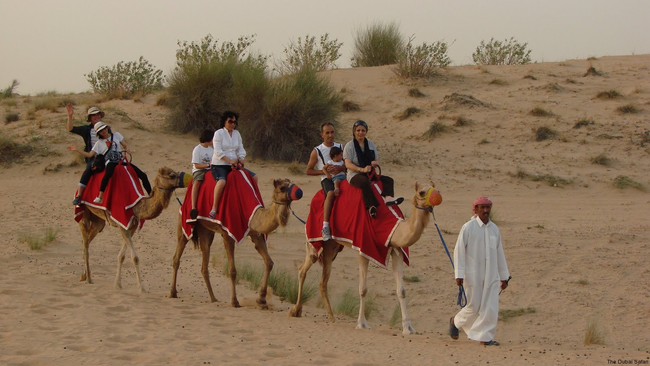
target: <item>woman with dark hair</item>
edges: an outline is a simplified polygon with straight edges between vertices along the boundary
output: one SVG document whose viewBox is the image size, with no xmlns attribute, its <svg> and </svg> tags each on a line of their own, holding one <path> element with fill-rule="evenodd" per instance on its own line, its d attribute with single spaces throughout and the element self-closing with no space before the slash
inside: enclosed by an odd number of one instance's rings
<svg viewBox="0 0 650 366">
<path fill-rule="evenodd" d="M 246 154 L 239 131 L 237 130 L 239 114 L 231 111 L 227 111 L 222 114 L 220 128 L 214 133 L 213 140 L 213 145 L 214 151 L 211 164 L 211 172 L 216 182 L 214 193 L 214 199 L 212 209 L 209 215 L 211 219 L 215 218 L 217 213 L 220 196 L 225 186 L 227 175 L 231 172 L 233 167 L 238 166 L 243 167 Z M 254 179 L 257 183 L 257 178 L 252 171 L 246 169 Z"/>
<path fill-rule="evenodd" d="M 353 139 L 345 145 L 343 155 L 347 172 L 347 179 L 349 184 L 362 190 L 364 205 L 372 218 L 376 218 L 376 207 L 379 203 L 376 199 L 373 193 L 369 175 L 375 168 L 379 166 L 378 159 L 377 149 L 374 143 L 366 138 L 368 127 L 366 121 L 358 120 L 353 124 Z M 403 202 L 403 197 L 393 198 L 394 192 L 394 183 L 393 179 L 382 174 L 379 179 L 382 183 L 383 187 L 381 194 L 384 198 L 387 205 L 396 205 Z"/>
</svg>

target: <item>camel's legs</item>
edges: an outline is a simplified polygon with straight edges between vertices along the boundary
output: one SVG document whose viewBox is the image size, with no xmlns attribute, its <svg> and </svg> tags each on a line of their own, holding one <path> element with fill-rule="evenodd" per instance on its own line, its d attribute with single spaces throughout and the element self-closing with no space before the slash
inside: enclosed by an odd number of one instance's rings
<svg viewBox="0 0 650 366">
<path fill-rule="evenodd" d="M 314 254 L 314 248 L 312 244 L 306 241 L 306 254 L 305 259 L 303 263 L 299 268 L 299 283 L 297 299 L 296 303 L 290 311 L 289 315 L 293 317 L 301 317 L 302 313 L 302 294 L 304 282 L 308 271 L 312 265 L 317 259 L 317 255 Z"/>
<path fill-rule="evenodd" d="M 121 290 L 121 269 L 123 262 L 125 258 L 125 253 L 127 245 L 130 247 L 132 260 L 136 274 L 137 282 L 141 293 L 145 293 L 146 291 L 143 285 L 139 268 L 139 258 L 136 253 L 132 238 L 137 228 L 137 223 L 131 226 L 128 230 L 121 229 L 120 231 L 124 240 L 123 244 L 118 254 L 117 275 L 116 273 L 115 287 Z"/>
<path fill-rule="evenodd" d="M 396 282 L 396 291 L 399 303 L 401 308 L 403 333 L 404 335 L 416 333 L 411 324 L 410 318 L 408 316 L 406 308 L 406 298 L 405 287 L 403 277 L 403 259 L 401 249 L 392 247 L 391 252 L 392 267 Z"/>
<path fill-rule="evenodd" d="M 367 323 L 365 316 L 365 297 L 367 293 L 367 274 L 369 262 L 368 258 L 367 258 L 359 254 L 359 288 L 360 302 L 358 319 L 358 323 L 356 329 L 370 329 Z"/>
<path fill-rule="evenodd" d="M 257 299 L 257 303 L 260 304 L 263 309 L 268 309 L 267 301 L 266 300 L 269 276 L 274 264 L 272 260 L 268 251 L 267 243 L 263 234 L 250 234 L 250 239 L 254 242 L 255 248 L 262 258 L 264 262 L 265 267 L 265 271 L 259 292 L 259 298 Z"/>
<path fill-rule="evenodd" d="M 323 301 L 330 320 L 333 324 L 335 322 L 335 318 L 333 313 L 331 307 L 328 296 L 327 286 L 330 276 L 333 262 L 337 255 L 339 246 L 335 241 L 331 240 L 323 243 L 322 259 L 322 263 L 323 267 L 322 276 L 320 286 L 320 290 Z"/>
<path fill-rule="evenodd" d="M 86 284 L 91 284 L 93 283 L 91 278 L 89 264 L 89 244 L 103 229 L 105 225 L 105 221 L 93 215 L 87 210 L 84 211 L 83 218 L 79 223 L 82 239 L 84 266 L 84 273 L 80 276 L 80 281 L 85 281 Z"/>
<path fill-rule="evenodd" d="M 178 270 L 180 266 L 180 260 L 182 256 L 188 240 L 183 233 L 182 226 L 182 218 L 180 214 L 179 217 L 177 231 L 177 246 L 176 251 L 173 258 L 173 277 L 171 287 L 170 298 L 177 298 L 177 290 L 176 286 L 177 282 L 177 276 Z"/>
<path fill-rule="evenodd" d="M 214 295 L 210 280 L 209 269 L 210 253 L 210 249 L 212 244 L 213 238 L 213 234 L 208 230 L 201 228 L 197 224 L 197 227 L 195 228 L 199 243 L 202 254 L 202 263 L 201 272 L 208 290 L 211 302 L 216 302 L 217 300 Z"/>
<path fill-rule="evenodd" d="M 231 305 L 236 308 L 240 307 L 236 294 L 236 279 L 237 273 L 235 265 L 234 253 L 235 247 L 235 243 L 233 239 L 229 237 L 226 233 L 222 233 L 222 236 L 227 256 L 229 267 L 231 282 L 231 287 L 232 291 L 231 296 Z"/>
</svg>

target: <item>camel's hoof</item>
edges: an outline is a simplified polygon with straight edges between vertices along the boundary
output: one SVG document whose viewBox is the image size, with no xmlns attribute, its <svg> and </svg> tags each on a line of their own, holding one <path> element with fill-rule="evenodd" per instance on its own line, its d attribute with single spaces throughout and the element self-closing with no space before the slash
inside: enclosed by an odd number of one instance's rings
<svg viewBox="0 0 650 366">
<path fill-rule="evenodd" d="M 371 329 L 366 323 L 362 323 L 357 325 L 356 329 Z"/>
<path fill-rule="evenodd" d="M 177 293 L 175 292 L 171 292 L 169 296 L 169 298 L 178 298 Z"/>
<path fill-rule="evenodd" d="M 297 308 L 294 307 L 290 309 L 289 316 L 294 317 L 301 317 L 302 315 L 302 308 L 295 309 Z"/>
<path fill-rule="evenodd" d="M 149 292 L 144 288 L 140 288 L 140 292 L 141 294 L 145 294 Z"/>
<path fill-rule="evenodd" d="M 218 301 L 216 298 L 211 298 L 211 302 L 214 303 Z"/>
<path fill-rule="evenodd" d="M 115 282 L 114 287 L 117 290 L 121 290 L 122 288 L 121 284 L 120 283 L 116 283 Z"/>
<path fill-rule="evenodd" d="M 87 279 L 86 273 L 82 273 L 80 277 L 79 282 L 85 282 Z"/>
<path fill-rule="evenodd" d="M 410 324 L 408 327 L 403 329 L 403 335 L 417 334 L 416 333 L 416 332 L 412 326 Z"/>
<path fill-rule="evenodd" d="M 238 301 L 234 301 L 231 303 L 232 307 L 236 308 L 240 308 L 241 306 Z"/>
<path fill-rule="evenodd" d="M 268 305 L 266 301 L 266 299 L 257 299 L 256 301 L 259 306 L 264 310 L 268 310 L 269 309 Z"/>
</svg>

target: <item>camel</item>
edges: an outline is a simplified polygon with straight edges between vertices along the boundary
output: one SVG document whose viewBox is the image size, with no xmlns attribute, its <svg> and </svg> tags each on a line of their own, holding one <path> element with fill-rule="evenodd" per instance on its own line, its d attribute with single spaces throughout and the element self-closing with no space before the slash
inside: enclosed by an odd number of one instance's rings
<svg viewBox="0 0 650 366">
<path fill-rule="evenodd" d="M 401 309 L 403 334 L 414 334 L 415 330 L 412 326 L 406 310 L 406 295 L 403 277 L 403 254 L 399 248 L 406 248 L 416 243 L 421 236 L 430 219 L 429 213 L 433 212 L 433 205 L 439 204 L 441 200 L 431 203 L 429 197 L 433 196 L 440 197 L 438 192 L 433 189 L 434 185 L 432 181 L 430 186 L 421 186 L 415 181 L 415 194 L 413 200 L 415 210 L 411 216 L 399 224 L 390 239 L 389 246 L 393 272 L 397 286 L 396 291 Z M 336 322 L 328 298 L 327 285 L 331 272 L 333 262 L 339 251 L 339 245 L 348 245 L 348 243 L 339 242 L 333 239 L 322 243 L 322 252 L 319 258 L 312 244 L 307 241 L 306 246 L 306 255 L 303 263 L 299 268 L 299 286 L 297 302 L 288 314 L 293 317 L 300 317 L 302 313 L 302 295 L 303 285 L 308 271 L 313 263 L 320 259 L 323 268 L 320 286 L 320 290 L 330 321 Z M 367 292 L 367 275 L 369 259 L 359 254 L 359 286 L 360 302 L 357 329 L 369 329 L 364 313 L 365 299 Z"/>
<path fill-rule="evenodd" d="M 139 225 L 139 220 L 131 220 L 126 229 L 116 224 L 107 211 L 86 205 L 82 205 L 83 213 L 79 224 L 81 232 L 83 245 L 83 256 L 85 264 L 85 269 L 79 280 L 89 284 L 93 284 L 89 263 L 89 244 L 105 227 L 106 222 L 118 228 L 124 240 L 117 258 L 117 272 L 114 285 L 116 289 L 121 289 L 121 271 L 127 245 L 131 248 L 132 259 L 135 269 L 139 289 L 142 294 L 146 292 L 142 283 L 139 268 L 139 258 L 136 254 L 132 238 Z M 159 216 L 164 208 L 168 207 L 172 193 L 177 188 L 183 185 L 179 179 L 179 174 L 167 167 L 163 167 L 158 170 L 158 174 L 155 178 L 151 195 L 140 200 L 133 208 L 134 216 L 138 219 L 150 220 Z"/>
<path fill-rule="evenodd" d="M 257 302 L 263 309 L 268 309 L 266 299 L 269 276 L 274 264 L 268 252 L 265 235 L 271 233 L 279 226 L 285 227 L 289 217 L 291 198 L 290 189 L 292 185 L 288 179 L 274 180 L 274 188 L 271 205 L 267 208 L 260 208 L 256 210 L 250 222 L 250 229 L 248 235 L 255 245 L 255 248 L 264 261 L 265 271 L 262 281 Z M 194 228 L 194 234 L 192 238 L 195 248 L 200 248 L 202 255 L 202 263 L 201 272 L 209 293 L 211 302 L 217 302 L 210 282 L 209 269 L 210 249 L 216 232 L 221 234 L 227 255 L 232 292 L 231 297 L 231 305 L 236 308 L 240 307 L 236 294 L 236 270 L 234 257 L 235 241 L 218 223 L 203 219 L 199 216 Z M 183 217 L 179 214 L 176 252 L 173 259 L 173 277 L 171 287 L 170 298 L 178 298 L 176 286 L 178 270 L 180 266 L 180 260 L 188 240 L 182 231 Z"/>
</svg>

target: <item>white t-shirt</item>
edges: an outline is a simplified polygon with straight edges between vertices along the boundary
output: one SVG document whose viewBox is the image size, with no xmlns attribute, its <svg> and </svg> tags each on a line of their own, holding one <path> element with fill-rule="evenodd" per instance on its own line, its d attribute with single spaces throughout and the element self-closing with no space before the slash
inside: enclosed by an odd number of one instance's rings
<svg viewBox="0 0 650 366">
<path fill-rule="evenodd" d="M 99 139 L 95 144 L 92 149 L 96 154 L 105 155 L 108 151 L 111 140 L 111 136 L 109 134 L 108 139 Z M 113 151 L 121 152 L 122 148 L 120 142 L 124 139 L 122 135 L 118 132 L 114 132 L 112 136 Z M 106 165 L 110 162 L 107 158 L 106 160 Z"/>
<path fill-rule="evenodd" d="M 317 162 L 314 169 L 322 171 L 323 168 L 328 160 L 331 160 L 330 155 L 330 151 L 332 147 L 336 146 L 342 148 L 342 144 L 334 142 L 332 146 L 328 147 L 322 143 L 314 148 L 317 152 Z M 324 174 L 320 176 L 321 180 L 325 179 L 328 177 Z M 320 155 L 319 153 L 320 150 Z"/>
<path fill-rule="evenodd" d="M 210 170 L 209 166 L 211 163 L 214 152 L 214 150 L 212 146 L 205 147 L 200 144 L 193 149 L 192 155 L 192 173 L 200 170 L 195 167 L 195 164 L 208 164 L 208 168 L 205 168 L 205 170 Z"/>
<path fill-rule="evenodd" d="M 246 152 L 244 149 L 240 133 L 236 130 L 232 130 L 232 136 L 224 127 L 215 132 L 213 139 L 213 144 L 214 150 L 211 163 L 214 165 L 230 165 L 230 163 L 222 159 L 226 157 L 232 160 L 237 159 L 242 159 L 246 157 Z"/>
</svg>

